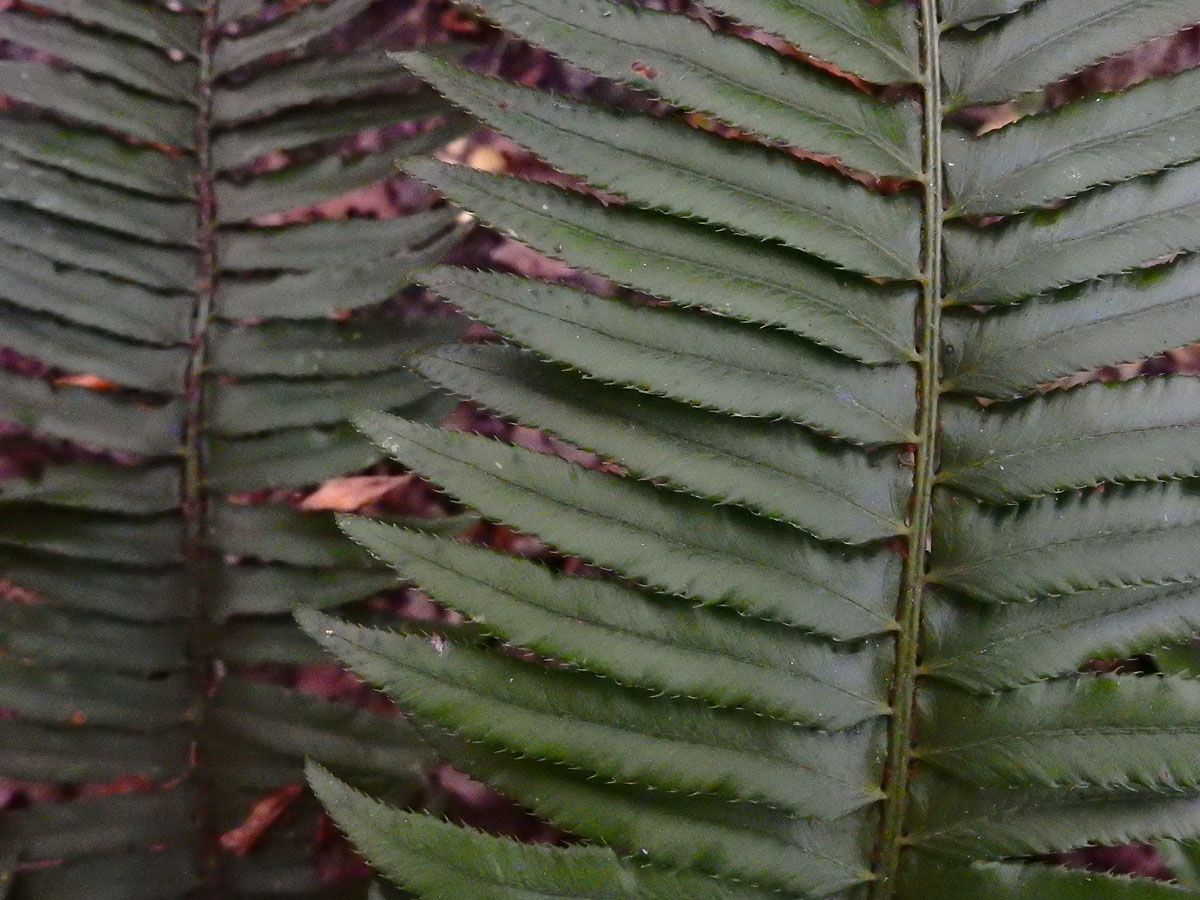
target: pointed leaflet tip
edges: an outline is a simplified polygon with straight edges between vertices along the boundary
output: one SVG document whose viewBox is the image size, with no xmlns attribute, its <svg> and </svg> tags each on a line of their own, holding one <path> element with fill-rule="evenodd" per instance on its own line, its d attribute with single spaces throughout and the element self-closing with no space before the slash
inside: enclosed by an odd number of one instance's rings
<svg viewBox="0 0 1200 900">
<path fill-rule="evenodd" d="M 391 561 L 382 558 L 371 547 L 371 539 L 380 529 L 395 530 L 403 530 L 362 515 L 352 514 L 340 514 L 335 517 L 336 523 L 343 533 L 377 559 L 391 566 Z"/>
<path fill-rule="evenodd" d="M 328 638 L 333 635 L 335 628 L 339 623 L 338 619 L 312 608 L 302 608 L 294 611 L 293 616 L 304 632 L 328 649 Z"/>
<path fill-rule="evenodd" d="M 350 419 L 352 426 L 358 431 L 376 444 L 380 444 L 382 440 L 380 436 L 385 426 L 394 421 L 399 421 L 398 417 L 390 415 L 379 409 L 370 409 L 353 414 Z"/>
<path fill-rule="evenodd" d="M 386 54 L 389 59 L 409 70 L 419 74 L 418 70 L 424 65 L 427 55 L 418 51 L 412 50 L 406 50 L 404 51 L 390 51 Z"/>
<path fill-rule="evenodd" d="M 409 174 L 430 186 L 440 191 L 444 191 L 443 187 L 445 179 L 438 177 L 456 166 L 425 156 L 406 156 L 397 160 L 397 165 Z"/>
<path fill-rule="evenodd" d="M 315 794 L 327 808 L 333 809 L 335 805 L 341 805 L 341 801 L 352 793 L 353 789 L 335 777 L 322 765 L 311 759 L 306 759 L 304 765 L 306 780 Z"/>
</svg>

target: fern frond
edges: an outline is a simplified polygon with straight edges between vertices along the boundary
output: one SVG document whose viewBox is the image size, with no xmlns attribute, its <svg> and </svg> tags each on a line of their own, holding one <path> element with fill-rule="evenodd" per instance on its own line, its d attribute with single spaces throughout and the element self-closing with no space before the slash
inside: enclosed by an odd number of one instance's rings
<svg viewBox="0 0 1200 900">
<path fill-rule="evenodd" d="M 352 34 L 367 0 L 289 6 L 242 0 L 180 3 L 50 0 L 0 10 L 0 96 L 0 344 L 31 363 L 0 372 L 0 419 L 46 445 L 80 444 L 61 455 L 50 451 L 42 471 L 0 482 L 0 567 L 6 584 L 23 588 L 0 602 L 0 691 L 7 716 L 0 737 L 0 775 L 62 786 L 63 802 L 0 813 L 12 896 L 166 900 L 200 893 L 232 898 L 359 896 L 366 886 L 330 883 L 312 859 L 312 833 L 321 811 L 311 796 L 293 803 L 294 821 L 273 830 L 261 852 L 240 861 L 216 839 L 244 822 L 264 795 L 302 782 L 301 758 L 309 753 L 361 778 L 394 778 L 399 792 L 416 789 L 426 750 L 396 753 L 409 731 L 398 720 L 238 677 L 293 663 L 330 664 L 287 616 L 297 604 L 337 606 L 370 597 L 395 577 L 342 539 L 328 515 L 307 516 L 288 506 L 240 505 L 227 495 L 308 485 L 382 458 L 348 427 L 348 406 L 379 405 L 437 419 L 450 403 L 401 368 L 401 354 L 460 334 L 462 318 L 396 317 L 385 303 L 410 284 L 409 271 L 438 259 L 464 233 L 453 210 L 434 209 L 401 219 L 306 222 L 314 215 L 292 211 L 389 178 L 395 156 L 433 149 L 464 130 L 463 116 Z M 107 781 L 145 793 L 83 799 Z M 349 141 L 366 129 L 379 129 L 380 141 Z"/>
<path fill-rule="evenodd" d="M 1040 384 L 1100 367 L 1132 362 L 1181 346 L 1182 335 L 1195 334 L 1193 322 L 1200 308 L 1196 287 L 1197 267 L 1194 259 L 1186 257 L 1171 265 L 1155 267 L 1117 278 L 1096 280 L 1075 290 L 1029 299 L 1016 306 L 999 309 L 982 318 L 971 314 L 948 320 L 947 374 L 946 387 L 954 392 L 1002 398 L 1013 397 L 1032 391 Z"/>
<path fill-rule="evenodd" d="M 947 865 L 922 858 L 922 869 L 915 868 L 906 880 L 913 896 L 923 896 L 935 900 L 966 900 L 973 897 L 985 896 L 999 900 L 1031 900 L 1051 896 L 1065 900 L 1189 900 L 1197 895 L 1196 890 L 1142 878 L 1129 878 L 1096 872 L 1072 870 L 1050 865 L 1023 865 L 1011 863 L 979 863 L 967 865 Z"/>
<path fill-rule="evenodd" d="M 772 330 L 750 330 L 732 323 L 710 322 L 682 311 L 640 308 L 555 285 L 533 285 L 514 297 L 515 277 L 440 267 L 420 276 L 422 282 L 468 313 L 551 359 L 557 359 L 604 382 L 615 382 L 706 409 L 765 418 L 784 418 L 810 425 L 816 430 L 865 444 L 901 441 L 911 435 L 906 423 L 897 420 L 893 411 L 913 389 L 909 370 L 900 366 L 866 371 Z M 672 352 L 675 341 L 684 341 L 689 353 Z M 615 358 L 623 361 L 620 367 L 605 364 Z"/>
<path fill-rule="evenodd" d="M 371 457 L 349 438 L 347 407 L 402 408 L 408 420 L 374 412 L 356 420 L 381 449 L 470 508 L 600 567 L 586 579 L 435 536 L 349 519 L 344 525 L 378 560 L 296 512 L 211 501 L 212 548 L 243 563 L 218 567 L 211 601 L 219 655 L 242 664 L 318 658 L 296 633 L 268 620 L 300 590 L 327 608 L 365 595 L 396 569 L 481 630 L 449 643 L 304 613 L 305 628 L 416 717 L 387 723 L 233 678 L 212 705 L 213 734 L 233 747 L 221 770 L 241 792 L 295 776 L 301 743 L 362 773 L 407 778 L 434 751 L 593 846 L 531 848 L 386 807 L 316 770 L 312 779 L 344 828 L 390 876 L 426 898 L 867 896 L 877 900 L 1188 897 L 1190 888 L 1057 868 L 1026 858 L 1101 842 L 1197 838 L 1197 683 L 1185 678 L 1080 673 L 1094 655 L 1148 652 L 1195 629 L 1200 511 L 1194 489 L 1196 393 L 1184 378 L 1043 392 L 1046 381 L 1171 350 L 1200 338 L 1194 254 L 1200 250 L 1195 72 L 1041 109 L 1052 84 L 1200 21 L 1195 0 L 955 0 L 869 5 L 850 0 L 717 0 L 714 12 L 666 13 L 598 0 L 482 0 L 481 14 L 518 36 L 656 103 L 615 106 L 541 93 L 474 72 L 453 52 L 401 56 L 426 85 L 375 60 L 313 54 L 313 41 L 366 3 L 317 4 L 235 35 L 206 34 L 193 13 L 136 15 L 132 4 L 53 0 L 49 22 L 10 10 L 2 33 L 63 60 L 0 65 L 0 91 L 45 110 L 2 137 L 0 264 L 15 284 L 5 340 L 45 344 L 46 360 L 157 394 L 151 405 L 6 374 L 4 411 L 46 434 L 149 457 L 118 476 L 89 464 L 8 491 L 0 541 L 13 570 L 61 592 L 62 607 L 13 611 L 9 650 L 34 654 L 0 669 L 24 715 L 0 723 L 26 778 L 78 757 L 72 772 L 100 777 L 129 762 L 167 774 L 188 731 L 167 700 L 187 672 L 180 617 L 159 593 L 180 588 L 180 502 L 162 477 L 193 401 L 170 379 L 195 373 L 195 246 L 216 262 L 206 402 L 214 489 L 245 490 L 286 464 L 291 486 Z M 330 316 L 375 305 L 455 237 L 453 211 L 370 232 L 361 221 L 263 230 L 255 219 L 378 180 L 396 156 L 434 148 L 472 115 L 588 187 L 580 191 L 418 159 L 407 168 L 487 223 L 611 284 L 606 296 L 511 275 L 434 268 L 422 282 L 517 345 L 438 350 L 416 364 L 439 387 L 604 457 L 598 468 L 418 423 L 433 395 L 387 354 L 421 340 Z M 360 129 L 372 107 L 390 123 L 446 109 L 442 125 L 349 160 L 313 145 Z M 231 868 L 248 886 L 296 878 L 295 836 L 257 870 Z M 980 137 L 965 130 L 968 108 L 995 103 L 1026 117 Z M 262 150 L 314 146 L 314 157 L 271 173 L 241 171 Z M 198 148 L 216 204 L 197 233 L 190 180 Z M 186 73 L 208 72 L 207 129 L 197 130 Z M 240 23 L 262 10 L 255 0 L 229 0 L 208 23 Z M 173 155 L 111 139 L 114 123 L 127 136 L 178 148 Z M 161 641 L 103 666 L 124 640 Z M 74 706 L 97 720 L 74 732 L 60 719 Z M 80 847 L 105 845 L 82 809 Z M 190 46 L 175 69 L 150 47 Z"/>
<path fill-rule="evenodd" d="M 870 654 L 840 654 L 818 641 L 799 646 L 786 630 L 756 620 L 731 616 L 716 607 L 685 608 L 647 593 L 600 580 L 559 576 L 535 564 L 366 519 L 345 519 L 342 528 L 378 558 L 408 572 L 426 588 L 508 642 L 552 657 L 572 659 L 577 665 L 629 685 L 643 686 L 668 695 L 707 700 L 717 705 L 742 707 L 832 730 L 857 724 L 878 712 L 885 700 L 873 691 Z M 840 718 L 829 718 L 832 708 L 838 708 Z"/>
<path fill-rule="evenodd" d="M 947 275 L 953 285 L 946 298 L 952 304 L 1012 302 L 1027 296 L 1132 270 L 1160 259 L 1197 250 L 1195 222 L 1200 210 L 1200 166 L 1193 163 L 1159 174 L 1124 182 L 1099 193 L 1090 193 L 1057 211 L 1037 213 L 990 231 L 951 227 L 947 232 Z"/>
<path fill-rule="evenodd" d="M 1195 98 L 1200 74 L 1192 70 L 1171 78 L 1147 82 L 1126 92 L 1097 97 L 1085 104 L 1068 104 L 1055 111 L 1021 120 L 1011 126 L 977 140 L 951 131 L 946 135 L 947 185 L 951 215 L 1010 214 L 1058 201 L 1097 187 L 1194 160 L 1200 153 L 1195 142 L 1200 131 L 1195 120 L 1200 111 Z"/>
<path fill-rule="evenodd" d="M 900 572 L 893 561 L 879 555 L 832 548 L 806 538 L 797 530 L 756 518 L 732 508 L 719 508 L 674 492 L 665 494 L 642 482 L 605 476 L 526 449 L 504 446 L 485 438 L 451 433 L 383 416 L 361 418 L 359 425 L 390 452 L 403 455 L 413 469 L 458 496 L 471 496 L 482 514 L 540 535 L 562 551 L 584 554 L 598 564 L 621 571 L 659 589 L 707 603 L 724 603 L 739 611 L 848 640 L 882 633 L 893 627 L 885 607 L 871 607 L 870 598 L 882 583 L 894 583 Z"/>
<path fill-rule="evenodd" d="M 951 432 L 961 440 L 945 444 L 940 480 L 993 502 L 1010 502 L 1048 493 L 1093 486 L 1107 480 L 1125 482 L 1175 479 L 1197 474 L 1197 461 L 1193 461 L 1193 423 L 1200 410 L 1200 384 L 1187 377 L 1132 381 L 1121 385 L 1095 385 L 1021 404 L 1010 411 L 998 404 L 984 412 L 968 403 L 946 405 L 944 415 L 955 422 Z"/>
<path fill-rule="evenodd" d="M 1149 40 L 1170 35 L 1196 22 L 1197 10 L 1188 2 L 1160 3 L 1153 0 L 1080 0 L 1071 3 L 1035 2 L 1023 13 L 1008 17 L 988 30 L 973 34 L 952 35 L 942 40 L 943 68 L 949 107 L 1004 101 L 1044 87 Z"/>
<path fill-rule="evenodd" d="M 801 819 L 786 810 L 706 795 L 688 795 L 665 791 L 646 791 L 643 786 L 607 783 L 590 775 L 497 751 L 457 738 L 423 724 L 419 732 L 440 756 L 549 819 L 561 823 L 574 833 L 613 848 L 635 847 L 672 870 L 683 867 L 800 895 L 828 893 L 861 883 L 869 870 L 869 862 L 857 842 L 855 817 L 832 823 Z"/>
<path fill-rule="evenodd" d="M 484 405 L 524 423 L 535 423 L 582 447 L 614 459 L 638 475 L 665 481 L 694 496 L 745 506 L 768 517 L 782 519 L 822 538 L 856 544 L 904 533 L 902 479 L 896 463 L 882 454 L 866 456 L 814 436 L 808 429 L 746 418 L 732 418 L 579 378 L 512 348 L 493 346 L 448 346 L 419 357 L 414 366 L 424 377 L 456 394 L 472 397 Z"/>
<path fill-rule="evenodd" d="M 398 59 L 438 89 L 448 100 L 510 136 L 553 165 L 632 202 L 762 240 L 776 241 L 864 274 L 901 279 L 918 274 L 919 239 L 907 197 L 883 198 L 850 182 L 830 176 L 819 167 L 799 165 L 752 142 L 732 143 L 669 119 L 630 116 L 560 98 L 548 106 L 535 91 L 457 70 L 422 54 L 401 54 Z M 670 153 L 659 153 L 656 147 L 670 147 Z"/>
<path fill-rule="evenodd" d="M 870 728 L 836 734 L 800 731 L 769 719 L 650 695 L 570 671 L 543 671 L 487 651 L 461 646 L 441 651 L 419 636 L 404 636 L 347 625 L 309 610 L 299 614 L 310 634 L 318 635 L 326 648 L 352 664 L 367 680 L 399 695 L 408 706 L 427 719 L 448 720 L 468 738 L 620 782 L 652 782 L 674 792 L 713 792 L 724 797 L 782 806 L 802 817 L 837 819 L 871 802 L 875 794 Z M 653 715 L 665 706 L 669 715 Z"/>
<path fill-rule="evenodd" d="M 946 679 L 980 693 L 1010 688 L 1078 671 L 1093 659 L 1124 658 L 1152 651 L 1196 632 L 1200 613 L 1196 605 L 1196 584 L 1188 583 L 1142 586 L 1082 591 L 1071 595 L 1039 599 L 1036 603 L 965 607 L 934 593 L 926 605 L 926 653 L 921 670 L 930 677 Z"/>
</svg>

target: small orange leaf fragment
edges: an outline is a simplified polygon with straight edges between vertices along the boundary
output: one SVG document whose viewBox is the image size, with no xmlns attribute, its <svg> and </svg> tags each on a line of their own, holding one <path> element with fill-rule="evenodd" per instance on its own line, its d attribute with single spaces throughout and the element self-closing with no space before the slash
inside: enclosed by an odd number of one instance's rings
<svg viewBox="0 0 1200 900">
<path fill-rule="evenodd" d="M 324 483 L 300 504 L 304 511 L 331 510 L 342 512 L 353 512 L 368 504 L 382 499 L 390 493 L 401 490 L 413 482 L 412 475 L 394 476 L 349 476 L 330 479 Z"/>
<path fill-rule="evenodd" d="M 266 832 L 283 814 L 303 791 L 302 785 L 292 784 L 275 790 L 255 803 L 243 823 L 221 835 L 219 842 L 223 848 L 239 856 L 247 855 L 259 842 Z"/>
<path fill-rule="evenodd" d="M 92 373 L 81 373 L 60 376 L 53 379 L 53 383 L 57 386 L 75 386 L 98 391 L 111 391 L 120 389 L 120 384 Z"/>
</svg>

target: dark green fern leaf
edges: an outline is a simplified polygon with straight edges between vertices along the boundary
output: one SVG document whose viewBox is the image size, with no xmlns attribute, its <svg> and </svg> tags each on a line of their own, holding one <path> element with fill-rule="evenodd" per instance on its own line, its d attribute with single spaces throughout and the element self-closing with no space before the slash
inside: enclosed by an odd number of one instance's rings
<svg viewBox="0 0 1200 900">
<path fill-rule="evenodd" d="M 166 3 L 119 0 L 50 0 L 0 11 L 0 94 L 7 98 L 0 126 L 0 344 L 38 365 L 0 373 L 0 418 L 44 441 L 83 445 L 35 475 L 0 481 L 0 575 L 31 594 L 8 594 L 0 608 L 0 777 L 60 785 L 63 802 L 0 812 L 0 841 L 14 899 L 363 897 L 363 879 L 331 883 L 313 856 L 321 808 L 312 797 L 295 798 L 267 836 L 236 837 L 259 803 L 301 783 L 303 754 L 403 792 L 419 782 L 427 757 L 401 720 L 274 685 L 260 676 L 292 663 L 331 664 L 289 619 L 296 605 L 337 606 L 371 596 L 396 576 L 342 539 L 328 513 L 306 514 L 283 502 L 246 506 L 236 495 L 302 488 L 383 458 L 349 427 L 349 410 L 376 405 L 437 419 L 452 402 L 401 367 L 404 354 L 460 334 L 461 318 L 407 315 L 384 303 L 408 285 L 412 268 L 439 259 L 463 231 L 452 208 L 386 220 L 281 214 L 339 197 L 393 174 L 395 157 L 434 149 L 463 129 L 464 117 L 360 37 L 369 0 L 274 5 L 254 0 Z M 365 129 L 380 129 L 377 141 L 352 140 Z"/>
<path fill-rule="evenodd" d="M 1042 108 L 1039 91 L 1089 66 L 1200 21 L 1196 0 L 955 0 L 870 4 L 856 0 L 718 0 L 693 17 L 596 0 L 477 0 L 485 18 L 589 71 L 665 101 L 652 112 L 631 112 L 513 86 L 426 53 L 401 59 L 450 101 L 597 191 L 578 191 L 421 160 L 409 168 L 452 200 L 544 253 L 613 282 L 606 297 L 508 275 L 432 270 L 423 281 L 518 346 L 447 348 L 421 358 L 419 371 L 446 389 L 601 456 L 602 472 L 473 435 L 451 434 L 376 412 L 360 420 L 364 431 L 398 460 L 481 513 L 594 565 L 580 576 L 382 524 L 348 520 L 343 528 L 374 554 L 500 640 L 491 646 L 432 643 L 305 613 L 304 626 L 351 667 L 399 700 L 437 754 L 579 837 L 587 847 L 528 848 L 378 805 L 316 771 L 313 782 L 351 838 L 397 883 L 426 897 L 830 897 L 919 900 L 1134 900 L 1198 896 L 1196 887 L 1062 868 L 1045 856 L 1085 845 L 1200 838 L 1200 682 L 1181 676 L 1084 674 L 1089 659 L 1149 652 L 1196 631 L 1200 546 L 1196 445 L 1200 395 L 1183 375 L 1044 392 L 1043 384 L 1200 340 L 1195 252 L 1200 249 L 1200 102 L 1193 71 L 1069 103 L 978 137 L 965 129 L 965 108 L 1015 100 L 990 118 Z M 795 59 L 804 54 L 872 83 L 864 86 Z"/>
</svg>

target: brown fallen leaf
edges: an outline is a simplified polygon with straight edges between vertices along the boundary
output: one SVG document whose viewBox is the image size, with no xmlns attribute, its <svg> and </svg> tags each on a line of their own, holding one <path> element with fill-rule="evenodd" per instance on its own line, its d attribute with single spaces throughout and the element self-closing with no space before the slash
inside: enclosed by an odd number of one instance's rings
<svg viewBox="0 0 1200 900">
<path fill-rule="evenodd" d="M 275 790 L 255 803 L 243 823 L 221 835 L 219 842 L 223 848 L 239 856 L 244 856 L 258 844 L 266 832 L 282 815 L 302 792 L 302 785 L 292 784 Z"/>
<path fill-rule="evenodd" d="M 414 476 L 408 474 L 395 476 L 351 476 L 335 478 L 325 482 L 299 505 L 305 511 L 330 510 L 341 512 L 352 512 L 366 505 L 380 500 L 390 493 L 401 490 L 411 484 Z"/>
</svg>

